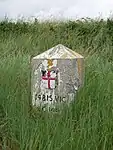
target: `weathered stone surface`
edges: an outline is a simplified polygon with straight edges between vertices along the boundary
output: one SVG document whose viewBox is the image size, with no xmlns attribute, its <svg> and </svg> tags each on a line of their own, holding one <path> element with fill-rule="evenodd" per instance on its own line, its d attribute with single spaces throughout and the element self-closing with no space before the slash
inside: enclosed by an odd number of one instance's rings
<svg viewBox="0 0 113 150">
<path fill-rule="evenodd" d="M 37 56 L 32 58 L 31 63 L 32 67 L 31 84 L 32 104 L 36 106 L 43 106 L 45 105 L 52 106 L 52 103 L 55 107 L 55 104 L 60 104 L 65 102 L 69 102 L 72 100 L 73 100 L 75 94 L 78 89 L 83 83 L 83 56 L 82 56 L 79 54 L 60 44 L 43 53 Z"/>
</svg>

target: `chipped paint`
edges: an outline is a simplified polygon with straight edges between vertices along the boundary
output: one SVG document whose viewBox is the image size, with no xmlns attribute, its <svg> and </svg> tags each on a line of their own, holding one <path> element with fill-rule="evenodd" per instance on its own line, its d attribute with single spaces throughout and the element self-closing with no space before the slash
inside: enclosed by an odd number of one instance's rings
<svg viewBox="0 0 113 150">
<path fill-rule="evenodd" d="M 61 45 L 63 44 L 58 44 L 58 45 L 50 49 L 35 57 L 32 59 L 62 59 L 60 58 L 65 59 L 72 59 L 79 58 L 83 58 L 83 56 L 73 51 L 65 46 Z"/>
<path fill-rule="evenodd" d="M 83 82 L 83 56 L 60 44 L 56 46 L 37 56 L 32 58 L 32 75 L 31 82 L 32 104 L 38 106 L 45 106 L 45 105 L 49 107 L 51 106 L 55 106 L 60 103 L 60 104 L 66 102 L 66 103 L 71 102 L 75 95 L 77 90 L 80 88 Z"/>
</svg>

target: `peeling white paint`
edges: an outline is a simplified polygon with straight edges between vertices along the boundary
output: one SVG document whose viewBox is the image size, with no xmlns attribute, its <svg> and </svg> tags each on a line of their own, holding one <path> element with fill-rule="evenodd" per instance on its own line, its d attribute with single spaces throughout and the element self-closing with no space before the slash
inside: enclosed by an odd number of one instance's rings
<svg viewBox="0 0 113 150">
<path fill-rule="evenodd" d="M 79 89 L 79 85 L 82 83 L 82 79 L 81 76 L 83 72 L 83 66 L 81 66 L 83 61 L 82 62 L 83 58 L 84 57 L 79 54 L 60 44 L 53 48 L 33 58 L 32 61 L 34 62 L 33 73 L 32 82 L 33 80 L 32 92 L 33 90 L 33 105 L 39 106 L 41 105 L 43 106 L 47 104 L 48 105 L 47 107 L 55 106 L 55 104 L 67 102 L 71 102 L 73 100 L 77 90 Z"/>
<path fill-rule="evenodd" d="M 72 59 L 79 58 L 83 58 L 83 56 L 77 53 L 66 47 L 61 44 L 58 44 L 58 45 L 52 48 L 37 56 L 32 59 L 62 59 L 60 58 L 67 59 Z M 64 54 L 66 54 L 65 57 L 64 56 L 63 58 Z"/>
</svg>

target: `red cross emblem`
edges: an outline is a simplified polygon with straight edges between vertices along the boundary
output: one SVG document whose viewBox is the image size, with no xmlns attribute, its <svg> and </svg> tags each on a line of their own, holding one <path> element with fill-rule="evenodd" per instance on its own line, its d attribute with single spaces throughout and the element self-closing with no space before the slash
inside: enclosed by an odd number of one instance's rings
<svg viewBox="0 0 113 150">
<path fill-rule="evenodd" d="M 42 76 L 42 80 L 44 80 L 48 81 L 47 84 L 48 84 L 48 88 L 51 89 L 51 81 L 55 81 L 57 79 L 55 77 L 51 77 L 50 73 L 52 72 L 50 70 L 49 72 L 48 70 L 47 75 L 45 74 L 46 75 Z"/>
</svg>

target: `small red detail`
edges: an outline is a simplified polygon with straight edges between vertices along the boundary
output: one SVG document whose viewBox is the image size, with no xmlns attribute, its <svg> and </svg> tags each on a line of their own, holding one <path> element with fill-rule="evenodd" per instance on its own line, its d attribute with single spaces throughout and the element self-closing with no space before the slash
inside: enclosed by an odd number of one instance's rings
<svg viewBox="0 0 113 150">
<path fill-rule="evenodd" d="M 50 85 L 50 81 L 53 80 L 57 80 L 55 78 L 51 78 L 50 75 L 50 71 L 48 71 L 47 76 L 48 77 L 44 77 L 43 75 L 42 79 L 44 80 L 48 80 L 48 88 L 51 89 Z"/>
</svg>

